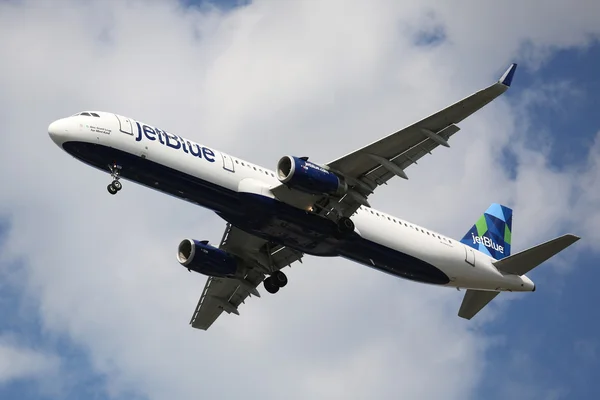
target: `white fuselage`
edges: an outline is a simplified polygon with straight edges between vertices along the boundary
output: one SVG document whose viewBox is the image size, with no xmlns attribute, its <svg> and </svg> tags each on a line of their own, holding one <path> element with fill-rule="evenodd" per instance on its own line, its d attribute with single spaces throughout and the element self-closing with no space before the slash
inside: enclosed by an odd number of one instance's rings
<svg viewBox="0 0 600 400">
<path fill-rule="evenodd" d="M 319 229 L 308 224 L 300 229 L 286 228 L 289 224 L 279 224 L 289 216 L 296 218 L 306 212 L 280 202 L 269 189 L 281 185 L 273 171 L 209 148 L 140 122 L 110 113 L 94 112 L 98 117 L 78 115 L 53 122 L 49 127 L 49 134 L 55 143 L 78 159 L 107 172 L 108 165 L 114 161 L 123 166 L 123 178 L 135 181 L 141 184 L 213 210 L 232 223 L 245 220 L 243 206 L 246 198 L 238 198 L 240 193 L 252 195 L 251 201 L 273 210 L 283 210 L 252 232 L 277 240 L 288 246 L 310 254 L 329 256 L 342 256 L 394 275 L 423 282 L 455 287 L 485 290 L 534 291 L 534 283 L 525 276 L 504 274 L 493 266 L 493 258 L 460 242 L 369 207 L 361 206 L 352 217 L 359 238 L 349 245 L 342 244 L 324 234 L 315 237 L 301 232 Z M 431 269 L 431 278 L 424 272 L 422 278 L 420 270 Z M 391 264 L 405 264 L 401 268 Z"/>
</svg>

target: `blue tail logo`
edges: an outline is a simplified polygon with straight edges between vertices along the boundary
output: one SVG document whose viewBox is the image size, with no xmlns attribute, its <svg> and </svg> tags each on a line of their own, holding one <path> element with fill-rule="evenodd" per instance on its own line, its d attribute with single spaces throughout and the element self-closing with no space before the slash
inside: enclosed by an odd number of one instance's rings
<svg viewBox="0 0 600 400">
<path fill-rule="evenodd" d="M 499 204 L 493 203 L 465 235 L 460 242 L 478 250 L 481 252 L 490 256 L 497 260 L 501 259 L 510 255 L 512 223 L 512 209 Z"/>
</svg>

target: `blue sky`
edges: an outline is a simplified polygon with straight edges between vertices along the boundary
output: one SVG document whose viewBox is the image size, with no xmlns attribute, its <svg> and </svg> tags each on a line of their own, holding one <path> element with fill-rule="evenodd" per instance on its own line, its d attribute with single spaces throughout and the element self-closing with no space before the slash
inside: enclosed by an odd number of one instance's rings
<svg viewBox="0 0 600 400">
<path fill-rule="evenodd" d="M 524 398 L 539 399 L 557 398 L 596 399 L 597 393 L 595 378 L 600 376 L 600 324 L 595 307 L 600 301 L 596 283 L 600 278 L 598 246 L 589 244 L 586 251 L 569 251 L 567 261 L 573 267 L 563 269 L 551 262 L 538 268 L 530 275 L 537 284 L 537 291 L 495 308 L 494 317 L 473 326 L 472 331 L 494 343 L 485 352 L 483 373 L 475 382 L 469 398 Z M 14 338 L 19 347 L 33 349 L 58 356 L 61 360 L 58 375 L 54 372 L 0 382 L 0 399 L 39 399 L 60 397 L 67 399 L 143 399 L 148 398 L 139 387 L 139 375 L 115 378 L 119 359 L 111 354 L 108 360 L 98 358 L 94 345 L 81 340 L 76 329 L 63 331 L 48 327 L 46 311 L 34 289 L 42 284 L 33 270 L 25 266 L 26 260 L 4 259 L 0 255 L 1 277 L 0 292 L 0 355 L 5 337 Z M 549 170 L 557 172 L 585 167 L 587 154 L 600 130 L 600 73 L 600 44 L 596 41 L 590 47 L 555 51 L 539 66 L 528 59 L 516 61 L 519 67 L 511 89 L 506 95 L 506 101 L 513 106 L 523 101 L 523 94 L 557 82 L 564 83 L 569 90 L 568 94 L 550 90 L 550 96 L 556 96 L 554 106 L 547 99 L 527 108 L 528 128 L 525 134 L 529 139 L 526 146 L 539 147 L 536 140 L 541 137 L 554 143 L 547 156 Z M 16 209 L 3 205 L 0 209 L 0 250 L 6 242 L 13 223 L 12 216 Z M 510 149 L 503 148 L 505 169 L 513 172 L 516 180 L 520 170 Z M 225 11 L 245 2 L 228 0 L 217 3 Z M 67 238 L 69 233 L 58 225 L 49 231 Z M 580 234 L 576 225 L 561 227 L 576 234 Z M 550 239 L 553 233 L 541 234 L 535 238 Z M 575 204 L 578 193 L 574 191 L 570 204 Z M 519 231 L 514 231 L 513 242 L 519 241 Z M 436 41 L 446 41 L 445 35 L 436 35 Z M 352 296 L 351 285 L 343 295 Z M 465 229 L 474 221 L 462 221 Z M 550 205 L 555 199 L 549 197 L 544 200 Z M 388 190 L 402 191 L 398 185 Z M 282 151 L 274 149 L 269 157 Z M 598 191 L 597 186 L 583 189 Z M 436 164 L 435 157 L 426 161 Z M 165 370 L 174 367 L 165 363 Z"/>
<path fill-rule="evenodd" d="M 598 45 L 582 50 L 564 50 L 557 53 L 538 71 L 533 72 L 521 69 L 519 78 L 525 87 L 531 87 L 542 82 L 566 81 L 581 92 L 560 103 L 560 109 L 542 106 L 533 108 L 532 119 L 545 130 L 549 130 L 551 139 L 557 144 L 553 149 L 551 156 L 551 163 L 557 167 L 563 167 L 566 163 L 570 164 L 580 159 L 582 152 L 591 145 L 600 125 L 600 115 L 597 111 L 597 102 L 600 89 L 600 76 L 597 71 L 600 52 Z"/>
<path fill-rule="evenodd" d="M 497 393 L 502 398 L 507 381 L 514 380 L 525 386 L 542 387 L 568 394 L 568 398 L 591 399 L 598 397 L 596 380 L 600 371 L 600 321 L 595 316 L 594 305 L 600 303 L 600 294 L 596 286 L 596 280 L 600 278 L 597 253 L 581 253 L 575 256 L 571 253 L 573 269 L 564 275 L 552 272 L 543 266 L 531 273 L 531 277 L 538 282 L 538 290 L 525 301 L 513 302 L 503 315 L 483 327 L 488 334 L 502 336 L 506 342 L 489 351 L 487 373 L 480 386 L 481 393 Z M 531 116 L 533 123 L 547 130 L 557 145 L 553 150 L 549 159 L 555 168 L 581 163 L 581 157 L 592 144 L 600 126 L 600 116 L 597 106 L 600 102 L 600 44 L 585 50 L 560 51 L 535 73 L 521 69 L 513 85 L 519 88 L 508 96 L 518 96 L 518 91 L 543 82 L 558 80 L 568 80 L 582 92 L 583 96 L 561 103 L 561 111 L 549 110 L 543 107 L 535 108 Z M 526 375 L 514 371 L 514 364 L 521 356 L 530 369 Z M 519 233 L 514 231 L 513 240 L 518 241 Z M 599 190 L 593 187 L 588 190 Z M 578 234 L 575 227 L 573 233 Z"/>
</svg>

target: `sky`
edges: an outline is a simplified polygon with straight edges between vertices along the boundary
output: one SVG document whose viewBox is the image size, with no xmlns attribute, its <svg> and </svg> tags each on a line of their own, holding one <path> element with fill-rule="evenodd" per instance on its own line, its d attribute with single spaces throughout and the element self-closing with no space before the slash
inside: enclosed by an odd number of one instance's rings
<svg viewBox="0 0 600 400">
<path fill-rule="evenodd" d="M 195 399 L 199 398 L 438 399 L 596 399 L 600 367 L 600 323 L 596 316 L 600 223 L 600 45 L 600 3 L 594 0 L 548 0 L 542 8 L 535 0 L 495 2 L 468 0 L 437 2 L 432 0 L 310 1 L 233 1 L 206 3 L 170 0 L 84 1 L 0 0 L 0 316 L 0 399 Z M 536 293 L 502 294 L 470 322 L 456 317 L 464 292 L 405 281 L 345 260 L 310 257 L 286 270 L 290 283 L 276 295 L 246 301 L 240 316 L 224 315 L 205 333 L 187 325 L 206 279 L 186 271 L 174 260 L 178 241 L 187 237 L 219 242 L 225 222 L 211 212 L 125 181 L 117 197 L 105 192 L 110 177 L 78 162 L 54 145 L 46 133 L 49 122 L 85 110 L 111 111 L 140 120 L 271 169 L 282 155 L 293 154 L 325 163 L 398 130 L 494 82 L 513 61 L 519 65 L 511 90 L 463 123 L 448 148 L 440 148 L 406 171 L 410 180 L 392 180 L 369 199 L 373 207 L 460 240 L 492 201 L 514 208 L 513 253 L 570 231 L 583 239 L 532 272 Z"/>
</svg>

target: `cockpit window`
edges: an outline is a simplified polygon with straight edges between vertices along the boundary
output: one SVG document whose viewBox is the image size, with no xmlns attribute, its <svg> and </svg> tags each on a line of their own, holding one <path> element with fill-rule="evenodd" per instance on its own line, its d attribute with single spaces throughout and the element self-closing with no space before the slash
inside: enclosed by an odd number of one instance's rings
<svg viewBox="0 0 600 400">
<path fill-rule="evenodd" d="M 100 115 L 99 114 L 92 112 L 82 112 L 75 114 L 71 117 L 80 116 L 89 116 L 98 117 L 99 119 Z"/>
</svg>

